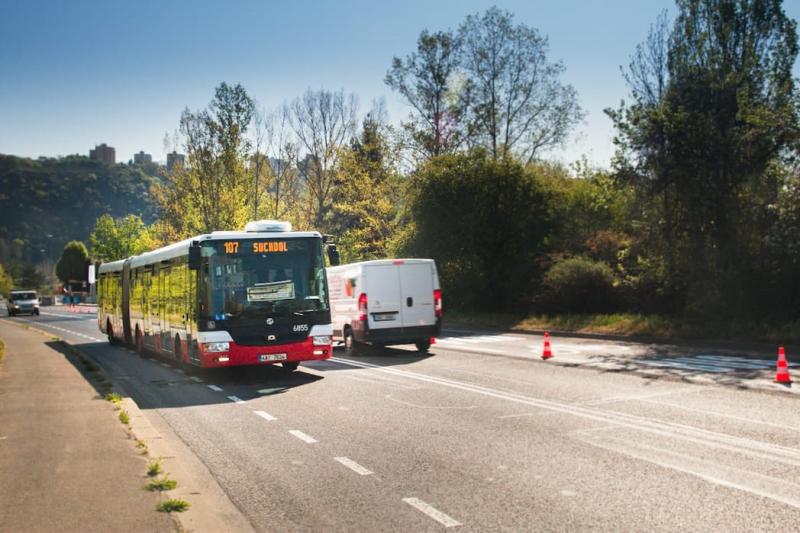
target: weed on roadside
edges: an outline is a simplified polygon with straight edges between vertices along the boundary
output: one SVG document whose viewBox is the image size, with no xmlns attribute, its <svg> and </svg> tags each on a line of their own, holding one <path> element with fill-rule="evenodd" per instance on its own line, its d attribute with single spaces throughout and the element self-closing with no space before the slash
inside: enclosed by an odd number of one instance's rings
<svg viewBox="0 0 800 533">
<path fill-rule="evenodd" d="M 142 455 L 147 455 L 149 452 L 147 444 L 144 440 L 136 438 L 136 445 Z"/>
<path fill-rule="evenodd" d="M 162 457 L 157 458 L 153 459 L 148 463 L 147 472 L 148 477 L 154 477 L 162 473 Z"/>
<path fill-rule="evenodd" d="M 4 344 L 1 338 L 0 341 L 0 361 L 2 361 L 4 354 Z"/>
<path fill-rule="evenodd" d="M 183 500 L 175 499 L 170 499 L 165 501 L 158 504 L 157 509 L 160 512 L 184 512 L 190 507 L 189 503 Z"/>
<path fill-rule="evenodd" d="M 174 490 L 177 486 L 177 481 L 169 478 L 165 476 L 164 478 L 156 480 L 151 481 L 145 487 L 145 489 L 152 492 L 159 491 L 165 491 Z"/>
<path fill-rule="evenodd" d="M 121 404 L 122 398 L 118 393 L 114 393 L 112 392 L 105 395 L 105 400 L 117 405 Z"/>
<path fill-rule="evenodd" d="M 119 420 L 124 424 L 128 426 L 130 422 L 130 418 L 128 412 L 124 410 L 122 410 L 119 414 Z"/>
</svg>

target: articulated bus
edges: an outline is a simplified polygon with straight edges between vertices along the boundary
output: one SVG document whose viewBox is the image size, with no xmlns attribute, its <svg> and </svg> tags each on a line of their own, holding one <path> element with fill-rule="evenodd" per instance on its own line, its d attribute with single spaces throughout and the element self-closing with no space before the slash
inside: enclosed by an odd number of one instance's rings
<svg viewBox="0 0 800 533">
<path fill-rule="evenodd" d="M 301 361 L 326 359 L 332 356 L 332 330 L 327 283 L 324 265 L 322 236 L 316 232 L 293 232 L 288 222 L 259 221 L 248 223 L 243 232 L 219 231 L 195 237 L 140 255 L 100 265 L 98 269 L 98 326 L 111 342 L 132 345 L 141 354 L 152 353 L 173 358 L 180 364 L 207 368 L 281 363 L 285 370 L 294 371 Z"/>
</svg>

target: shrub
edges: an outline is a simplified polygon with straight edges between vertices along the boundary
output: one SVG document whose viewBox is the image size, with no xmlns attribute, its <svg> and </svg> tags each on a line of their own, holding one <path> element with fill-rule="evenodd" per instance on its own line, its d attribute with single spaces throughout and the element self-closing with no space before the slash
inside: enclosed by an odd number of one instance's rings
<svg viewBox="0 0 800 533">
<path fill-rule="evenodd" d="M 572 257 L 560 261 L 553 265 L 545 275 L 543 282 L 543 301 L 546 307 L 553 311 L 584 313 L 613 311 L 619 304 L 619 296 L 613 271 L 606 263 L 596 261 L 583 257 Z"/>
</svg>

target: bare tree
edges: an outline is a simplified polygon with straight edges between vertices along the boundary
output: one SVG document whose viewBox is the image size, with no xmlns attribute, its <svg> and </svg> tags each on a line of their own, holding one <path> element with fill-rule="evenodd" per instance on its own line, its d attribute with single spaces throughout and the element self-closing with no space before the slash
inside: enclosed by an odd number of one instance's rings
<svg viewBox="0 0 800 533">
<path fill-rule="evenodd" d="M 462 56 L 461 63 L 465 71 L 467 87 L 464 94 L 469 112 L 469 126 L 470 144 L 486 146 L 494 158 L 502 157 L 506 152 L 512 152 L 529 161 L 534 159 L 544 150 L 563 143 L 570 131 L 583 117 L 574 88 L 559 81 L 565 67 L 559 62 L 552 63 L 547 60 L 548 40 L 535 29 L 522 24 L 513 25 L 513 14 L 492 7 L 482 15 L 470 15 L 458 30 Z"/>
<path fill-rule="evenodd" d="M 404 60 L 397 57 L 393 58 L 391 67 L 385 76 L 385 83 L 401 95 L 412 108 L 411 121 L 403 124 L 404 129 L 408 132 L 412 147 L 417 152 L 425 159 L 457 149 L 463 139 L 459 120 L 460 116 L 459 101 L 452 86 L 458 71 L 458 40 L 449 32 L 438 32 L 431 34 L 426 30 L 421 33 L 417 42 L 417 49 Z"/>
<path fill-rule="evenodd" d="M 343 90 L 335 91 L 322 90 L 314 91 L 309 89 L 303 96 L 295 99 L 291 105 L 291 125 L 301 146 L 306 152 L 306 158 L 301 170 L 312 202 L 313 224 L 318 228 L 324 228 L 325 217 L 331 206 L 331 193 L 335 177 L 333 172 L 338 158 L 338 149 L 352 137 L 355 128 L 358 103 L 357 98 L 353 93 L 346 95 Z"/>
<path fill-rule="evenodd" d="M 288 214 L 293 212 L 298 200 L 297 146 L 293 134 L 290 121 L 291 112 L 288 105 L 284 104 L 267 115 L 266 141 L 267 151 L 272 156 L 268 160 L 269 165 L 270 181 L 268 192 L 270 196 L 269 211 L 271 216 L 277 219 L 287 218 Z"/>
</svg>

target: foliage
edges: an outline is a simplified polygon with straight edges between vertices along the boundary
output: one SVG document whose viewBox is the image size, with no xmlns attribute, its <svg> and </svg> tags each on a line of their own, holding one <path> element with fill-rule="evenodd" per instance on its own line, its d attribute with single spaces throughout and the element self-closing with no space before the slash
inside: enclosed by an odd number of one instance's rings
<svg viewBox="0 0 800 533">
<path fill-rule="evenodd" d="M 649 196 L 650 204 L 642 212 L 659 230 L 653 251 L 664 258 L 668 278 L 686 286 L 689 310 L 700 313 L 721 312 L 739 314 L 746 310 L 749 262 L 742 259 L 756 252 L 761 215 L 777 194 L 776 181 L 770 182 L 768 168 L 794 146 L 798 139 L 798 93 L 791 70 L 798 53 L 796 24 L 785 15 L 779 0 L 679 0 L 677 16 L 671 29 L 663 16 L 652 29 L 648 40 L 637 49 L 626 77 L 633 96 L 632 105 L 608 112 L 618 129 L 617 173 Z M 768 270 L 754 277 L 770 276 Z"/>
<path fill-rule="evenodd" d="M 191 506 L 190 503 L 183 500 L 177 499 L 170 499 L 157 504 L 157 511 L 162 512 L 183 512 L 187 510 Z"/>
<path fill-rule="evenodd" d="M 606 312 L 614 310 L 618 304 L 618 297 L 615 277 L 612 270 L 606 263 L 599 261 L 594 261 L 585 257 L 571 257 L 555 263 L 546 273 L 543 280 L 544 303 L 549 310 L 560 312 L 567 311 L 581 313 Z"/>
<path fill-rule="evenodd" d="M 332 202 L 331 219 L 327 227 L 338 237 L 339 247 L 344 263 L 387 257 L 389 237 L 396 231 L 397 195 L 399 177 L 395 168 L 396 155 L 388 144 L 384 126 L 370 115 L 364 121 L 359 137 L 353 140 L 351 147 L 342 150 Z"/>
<path fill-rule="evenodd" d="M 423 166 L 412 181 L 411 213 L 416 224 L 405 251 L 421 257 L 433 257 L 437 262 L 443 287 L 450 303 L 458 307 L 496 310 L 520 307 L 529 301 L 541 273 L 540 262 L 547 247 L 547 237 L 554 225 L 550 203 L 551 195 L 540 183 L 534 170 L 526 168 L 511 158 L 493 160 L 481 149 L 469 153 L 438 156 Z"/>
<path fill-rule="evenodd" d="M 4 155 L 0 155 L 0 261 L 10 270 L 18 271 L 24 263 L 38 264 L 44 259 L 55 261 L 65 243 L 73 239 L 86 240 L 96 219 L 104 213 L 116 217 L 133 213 L 138 214 L 147 224 L 153 221 L 154 212 L 148 190 L 157 179 L 149 175 L 140 167 L 124 165 L 109 165 L 77 155 L 60 158 L 46 158 L 30 159 Z"/>
<path fill-rule="evenodd" d="M 96 222 L 89 239 L 91 244 L 92 256 L 96 259 L 107 262 L 125 258 L 156 248 L 159 244 L 140 217 L 136 215 L 129 215 L 121 218 L 115 219 L 108 215 L 102 215 Z"/>
<path fill-rule="evenodd" d="M 256 108 L 254 102 L 241 85 L 231 86 L 223 82 L 216 88 L 214 97 L 206 109 L 195 112 L 184 110 L 180 122 L 180 130 L 185 140 L 186 164 L 165 175 L 163 184 L 154 186 L 153 192 L 161 219 L 168 225 L 162 228 L 170 240 L 213 231 L 238 229 L 242 227 L 251 213 L 249 207 L 254 201 L 254 193 L 253 175 L 246 170 L 244 160 L 251 144 L 245 136 Z"/>
<path fill-rule="evenodd" d="M 83 242 L 79 241 L 70 241 L 64 248 L 63 252 L 56 265 L 56 273 L 58 278 L 66 285 L 72 282 L 82 282 L 87 280 L 89 260 L 88 252 Z"/>
<path fill-rule="evenodd" d="M 14 281 L 11 275 L 7 272 L 2 264 L 0 264 L 0 295 L 7 299 L 9 297 L 9 293 L 12 288 L 14 288 Z"/>
</svg>

